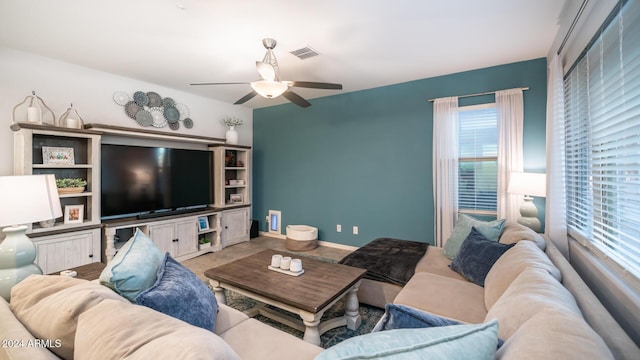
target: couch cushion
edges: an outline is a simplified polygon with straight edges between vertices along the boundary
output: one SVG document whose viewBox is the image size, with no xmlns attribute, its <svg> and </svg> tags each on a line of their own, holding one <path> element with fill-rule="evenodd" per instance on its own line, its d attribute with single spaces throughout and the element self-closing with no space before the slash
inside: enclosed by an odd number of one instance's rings
<svg viewBox="0 0 640 360">
<path fill-rule="evenodd" d="M 580 310 L 571 293 L 546 271 L 542 269 L 530 267 L 524 270 L 512 283 L 488 312 L 484 320 L 497 318 L 500 325 L 499 336 L 504 339 L 508 339 L 521 325 L 537 313 L 547 308 L 555 308 L 561 311 L 581 316 Z"/>
<path fill-rule="evenodd" d="M 498 342 L 497 333 L 497 323 L 494 321 L 487 323 L 472 325 L 458 325 L 419 329 L 399 329 L 372 333 L 348 339 L 326 350 L 318 356 L 316 360 L 340 359 L 344 360 L 353 359 L 469 359 L 494 359 Z"/>
<path fill-rule="evenodd" d="M 520 326 L 516 331 L 504 344 L 496 354 L 497 359 L 531 360 L 546 359 L 580 360 L 593 359 L 613 359 L 613 356 L 600 336 L 593 330 L 589 326 L 582 317 L 553 308 L 547 308 L 534 315 Z"/>
<path fill-rule="evenodd" d="M 471 231 L 471 227 L 476 227 L 481 234 L 486 238 L 492 241 L 498 241 L 499 238 L 503 231 L 505 219 L 490 221 L 489 222 L 478 220 L 464 214 L 460 214 L 451 235 L 444 246 L 444 255 L 450 259 L 453 260 L 457 254 L 461 245 Z"/>
<path fill-rule="evenodd" d="M 507 245 L 486 239 L 474 226 L 470 233 L 461 246 L 457 255 L 451 264 L 451 269 L 459 273 L 472 282 L 480 286 L 484 286 L 485 279 L 487 274 L 495 262 L 515 244 Z"/>
<path fill-rule="evenodd" d="M 137 228 L 134 236 L 127 241 L 113 258 L 107 265 L 100 276 L 100 282 L 104 285 L 113 289 L 126 298 L 133 302 L 140 293 L 153 285 L 156 281 L 156 275 L 159 268 L 163 262 L 164 255 L 142 231 Z"/>
<path fill-rule="evenodd" d="M 434 274 L 426 273 L 416 273 L 394 300 L 394 304 L 402 304 L 432 313 L 439 316 L 468 323 L 479 323 L 483 321 L 486 315 L 486 310 L 484 304 L 484 292 L 483 288 L 465 280 L 458 280 Z M 447 294 L 447 296 L 441 296 L 438 294 Z"/>
<path fill-rule="evenodd" d="M 446 257 L 443 252 L 443 248 L 433 246 L 429 246 L 425 255 L 417 264 L 415 272 L 427 272 L 460 280 L 466 280 L 463 276 L 456 272 L 451 270 L 450 265 L 452 260 Z"/>
<path fill-rule="evenodd" d="M 497 300 L 504 292 L 513 280 L 527 267 L 535 267 L 544 269 L 554 276 L 556 279 L 561 280 L 561 273 L 555 266 L 543 251 L 538 248 L 535 244 L 529 241 L 519 241 L 513 248 L 498 259 L 490 270 L 485 279 L 485 306 L 489 310 Z"/>
<path fill-rule="evenodd" d="M 224 304 L 218 303 L 218 310 L 216 318 L 215 333 L 219 335 L 225 332 L 231 328 L 250 318 L 246 314 L 242 312 L 232 308 Z"/>
<path fill-rule="evenodd" d="M 217 302 L 212 292 L 195 274 L 175 260 L 167 252 L 163 263 L 158 270 L 156 283 L 148 289 L 143 291 L 136 297 L 135 302 L 140 305 L 146 306 L 196 326 L 212 331 L 214 330 L 217 311 Z"/>
<path fill-rule="evenodd" d="M 224 342 L 220 337 L 209 331 L 188 324 L 179 320 L 143 306 L 127 303 L 107 300 L 82 314 L 79 319 L 75 347 L 75 360 L 92 359 L 208 359 L 240 359 L 233 349 Z"/>
<path fill-rule="evenodd" d="M 455 325 L 462 325 L 458 321 L 445 318 L 404 305 L 400 304 L 385 304 L 385 312 L 372 331 L 373 332 L 383 331 L 406 328 L 422 328 Z"/>
<path fill-rule="evenodd" d="M 314 345 L 285 332 L 278 330 L 263 323 L 257 320 L 251 318 L 244 321 L 225 332 L 220 335 L 238 354 L 243 359 L 267 359 L 290 360 L 310 359 L 323 351 L 321 347 Z M 252 341 L 248 345 L 248 339 Z"/>
<path fill-rule="evenodd" d="M 12 289 L 11 306 L 13 313 L 32 334 L 36 338 L 43 339 L 60 340 L 59 347 L 54 346 L 49 349 L 60 357 L 69 359 L 73 358 L 74 348 L 74 340 L 79 316 L 84 312 L 99 304 L 106 299 L 122 303 L 129 302 L 111 290 L 97 283 L 60 276 L 32 275 L 18 284 Z"/>
<path fill-rule="evenodd" d="M 546 245 L 544 238 L 533 230 L 519 223 L 510 221 L 505 223 L 504 230 L 499 240 L 501 243 L 508 244 L 515 243 L 524 240 L 532 241 L 534 243 L 544 252 Z"/>
<path fill-rule="evenodd" d="M 37 340 L 12 313 L 9 305 L 4 298 L 0 295 L 0 339 L 2 342 L 0 345 L 0 359 L 25 360 L 49 360 L 60 359 L 45 347 L 28 346 L 29 342 L 33 343 Z"/>
</svg>

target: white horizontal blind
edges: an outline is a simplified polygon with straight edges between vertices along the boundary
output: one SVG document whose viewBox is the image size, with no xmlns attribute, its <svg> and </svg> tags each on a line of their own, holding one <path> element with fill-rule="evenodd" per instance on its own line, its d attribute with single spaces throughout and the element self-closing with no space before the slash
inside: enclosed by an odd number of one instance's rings
<svg viewBox="0 0 640 360">
<path fill-rule="evenodd" d="M 590 243 L 633 275 L 640 278 L 640 35 L 640 1 L 629 1 L 590 47 L 585 55 L 567 75 L 565 82 L 565 126 L 567 193 L 567 223 L 570 235 Z"/>
<path fill-rule="evenodd" d="M 459 117 L 459 160 L 458 183 L 458 206 L 460 212 L 488 214 L 495 214 L 497 205 L 497 117 L 495 105 L 490 103 L 490 107 L 483 106 L 477 107 L 460 108 Z"/>
</svg>

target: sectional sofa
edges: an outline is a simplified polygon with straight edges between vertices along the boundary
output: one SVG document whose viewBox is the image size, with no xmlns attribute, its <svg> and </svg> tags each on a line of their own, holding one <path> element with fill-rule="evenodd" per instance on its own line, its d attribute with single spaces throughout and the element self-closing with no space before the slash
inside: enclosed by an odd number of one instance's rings
<svg viewBox="0 0 640 360">
<path fill-rule="evenodd" d="M 585 289 L 573 284 L 566 286 L 562 284 L 575 276 L 561 261 L 558 266 L 546 255 L 550 252 L 556 256 L 557 249 L 538 235 L 518 225 L 508 223 L 500 239 L 502 243 L 515 245 L 498 258 L 486 275 L 484 287 L 474 284 L 450 269 L 451 260 L 445 257 L 442 249 L 431 246 L 416 268 L 416 273 L 404 287 L 365 281 L 362 286 L 361 301 L 384 307 L 388 303 L 406 306 L 419 312 L 470 325 L 445 326 L 438 328 L 398 329 L 357 336 L 326 350 L 268 326 L 220 303 L 213 333 L 146 307 L 134 304 L 100 283 L 55 276 L 31 276 L 13 288 L 10 304 L 0 298 L 0 338 L 4 342 L 0 348 L 0 359 L 49 359 L 68 358 L 83 359 L 156 358 L 205 359 L 314 359 L 356 358 L 359 352 L 381 351 L 375 356 L 406 354 L 428 359 L 435 347 L 444 358 L 468 358 L 467 350 L 477 354 L 478 342 L 451 341 L 452 338 L 469 338 L 468 333 L 478 334 L 489 342 L 490 358 L 511 359 L 589 359 L 634 358 L 640 351 L 620 328 L 584 297 Z M 464 334 L 452 333 L 450 329 L 463 329 Z M 498 336 L 504 343 L 495 351 Z M 576 298 L 567 288 L 578 289 Z M 603 327 L 599 333 L 593 329 Z"/>
</svg>

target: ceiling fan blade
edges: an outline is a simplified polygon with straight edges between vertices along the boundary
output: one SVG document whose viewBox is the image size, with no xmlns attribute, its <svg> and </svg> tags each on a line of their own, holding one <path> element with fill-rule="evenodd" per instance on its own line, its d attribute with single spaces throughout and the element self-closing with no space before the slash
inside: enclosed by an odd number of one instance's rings
<svg viewBox="0 0 640 360">
<path fill-rule="evenodd" d="M 338 90 L 342 90 L 343 88 L 342 84 L 327 83 L 319 82 L 297 81 L 287 81 L 288 85 L 292 87 L 297 87 L 310 88 L 321 89 Z"/>
<path fill-rule="evenodd" d="M 260 61 L 256 61 L 256 66 L 257 70 L 262 78 L 262 79 L 267 80 L 271 80 L 271 81 L 275 80 L 276 76 L 276 73 L 274 68 L 272 64 Z"/>
<path fill-rule="evenodd" d="M 223 85 L 240 84 L 249 84 L 249 82 L 218 82 L 214 83 L 212 82 L 209 82 L 205 83 L 192 83 L 189 85 Z"/>
<path fill-rule="evenodd" d="M 301 107 L 305 108 L 312 105 L 309 102 L 297 94 L 290 90 L 286 90 L 282 95 L 283 96 L 290 101 L 295 104 Z"/>
<path fill-rule="evenodd" d="M 257 92 L 253 91 L 252 91 L 235 102 L 234 105 L 242 104 L 246 102 L 251 99 L 257 95 Z"/>
</svg>

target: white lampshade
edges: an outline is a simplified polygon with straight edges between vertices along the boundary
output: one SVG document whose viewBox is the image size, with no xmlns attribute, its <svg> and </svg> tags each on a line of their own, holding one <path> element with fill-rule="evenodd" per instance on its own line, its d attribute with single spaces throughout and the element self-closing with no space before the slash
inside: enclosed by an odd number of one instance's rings
<svg viewBox="0 0 640 360">
<path fill-rule="evenodd" d="M 288 89 L 288 85 L 282 82 L 270 80 L 262 80 L 258 81 L 251 82 L 251 86 L 257 93 L 266 98 L 274 98 L 279 96 L 283 93 Z"/>
<path fill-rule="evenodd" d="M 0 227 L 27 224 L 35 222 L 54 219 L 62 216 L 61 206 L 56 186 L 54 175 L 28 175 L 24 176 L 0 176 Z"/>
<path fill-rule="evenodd" d="M 511 172 L 508 188 L 508 193 L 519 194 L 538 197 L 546 197 L 546 175 L 539 173 Z"/>
</svg>

